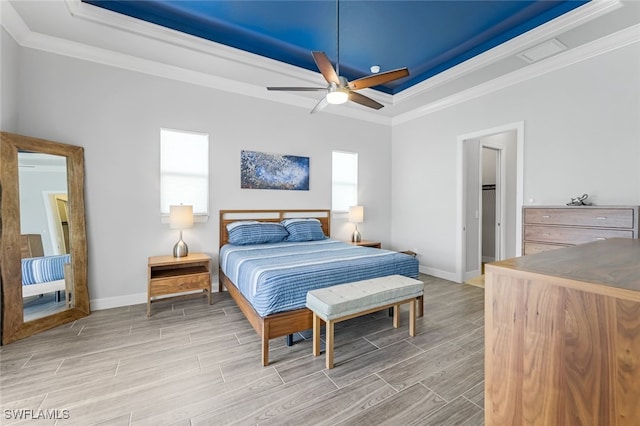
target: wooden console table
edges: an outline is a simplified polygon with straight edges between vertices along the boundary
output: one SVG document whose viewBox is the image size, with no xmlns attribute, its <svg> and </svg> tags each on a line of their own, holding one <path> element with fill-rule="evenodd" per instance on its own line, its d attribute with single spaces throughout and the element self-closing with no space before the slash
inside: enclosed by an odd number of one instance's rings
<svg viewBox="0 0 640 426">
<path fill-rule="evenodd" d="M 485 425 L 637 425 L 640 411 L 640 239 L 614 239 L 606 240 L 502 261 L 486 266 L 485 293 Z"/>
</svg>

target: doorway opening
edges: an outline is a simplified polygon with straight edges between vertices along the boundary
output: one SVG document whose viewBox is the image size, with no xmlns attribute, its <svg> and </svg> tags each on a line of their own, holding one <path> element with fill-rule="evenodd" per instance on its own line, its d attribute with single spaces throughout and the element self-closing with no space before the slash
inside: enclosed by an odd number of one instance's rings
<svg viewBox="0 0 640 426">
<path fill-rule="evenodd" d="M 457 279 L 461 283 L 481 276 L 477 285 L 483 283 L 484 263 L 521 255 L 521 230 L 523 139 L 525 125 L 521 122 L 464 135 L 458 137 L 458 238 Z"/>
</svg>

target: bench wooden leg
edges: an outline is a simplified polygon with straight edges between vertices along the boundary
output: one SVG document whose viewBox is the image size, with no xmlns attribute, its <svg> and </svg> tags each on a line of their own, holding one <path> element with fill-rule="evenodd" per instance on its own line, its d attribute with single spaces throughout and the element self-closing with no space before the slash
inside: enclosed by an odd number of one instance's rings
<svg viewBox="0 0 640 426">
<path fill-rule="evenodd" d="M 313 355 L 316 356 L 320 355 L 320 336 L 321 320 L 319 316 L 313 313 Z"/>
<path fill-rule="evenodd" d="M 418 306 L 418 311 L 417 316 L 419 317 L 423 317 L 424 313 L 424 296 L 419 296 L 416 302 Z"/>
<path fill-rule="evenodd" d="M 262 362 L 263 366 L 267 366 L 269 363 L 269 328 L 267 324 L 263 323 L 262 332 Z"/>
<path fill-rule="evenodd" d="M 400 305 L 394 305 L 393 308 L 393 326 L 394 328 L 398 328 L 400 323 Z"/>
<path fill-rule="evenodd" d="M 326 368 L 329 369 L 333 368 L 334 364 L 334 320 L 327 320 L 326 323 Z"/>
<path fill-rule="evenodd" d="M 419 299 L 418 297 L 416 301 L 411 301 L 409 304 L 410 308 L 409 317 L 409 335 L 412 337 L 416 336 L 415 335 L 416 321 L 416 303 Z"/>
</svg>

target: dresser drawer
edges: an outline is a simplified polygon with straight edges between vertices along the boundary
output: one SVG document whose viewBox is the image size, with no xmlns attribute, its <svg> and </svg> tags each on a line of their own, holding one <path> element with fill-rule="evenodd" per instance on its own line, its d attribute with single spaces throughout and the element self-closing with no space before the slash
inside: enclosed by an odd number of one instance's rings
<svg viewBox="0 0 640 426">
<path fill-rule="evenodd" d="M 579 228 L 556 226 L 524 225 L 524 239 L 527 243 L 531 241 L 574 245 L 611 238 L 634 238 L 633 230 L 600 229 L 596 228 Z"/>
<path fill-rule="evenodd" d="M 619 208 L 613 209 L 601 208 L 593 209 L 571 208 L 527 208 L 524 212 L 524 224 L 549 224 L 575 226 L 586 226 L 610 228 L 632 229 L 634 226 L 634 219 L 635 210 L 632 208 Z"/>
</svg>

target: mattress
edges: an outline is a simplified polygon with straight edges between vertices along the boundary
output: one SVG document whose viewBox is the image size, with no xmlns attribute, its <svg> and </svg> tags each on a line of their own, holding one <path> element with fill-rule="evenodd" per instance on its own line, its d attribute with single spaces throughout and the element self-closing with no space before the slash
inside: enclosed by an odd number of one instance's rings
<svg viewBox="0 0 640 426">
<path fill-rule="evenodd" d="M 418 278 L 418 261 L 412 256 L 392 251 L 354 245 L 330 239 L 305 242 L 285 242 L 244 246 L 227 244 L 220 249 L 220 266 L 222 271 L 236 286 L 260 316 L 302 308 L 305 306 L 306 294 L 310 290 L 383 276 L 399 274 L 413 278 Z"/>
</svg>

